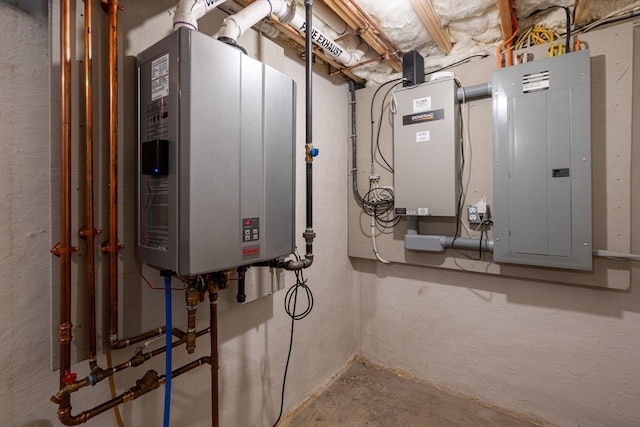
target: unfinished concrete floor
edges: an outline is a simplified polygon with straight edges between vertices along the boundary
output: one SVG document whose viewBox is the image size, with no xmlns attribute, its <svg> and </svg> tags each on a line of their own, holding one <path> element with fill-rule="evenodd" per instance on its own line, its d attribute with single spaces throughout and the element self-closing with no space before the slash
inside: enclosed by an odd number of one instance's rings
<svg viewBox="0 0 640 427">
<path fill-rule="evenodd" d="M 449 427 L 502 426 L 525 427 L 546 425 L 532 421 L 527 421 L 481 405 L 472 401 L 445 393 L 427 384 L 409 379 L 381 367 L 357 360 L 321 394 L 312 398 L 282 422 L 279 426 L 297 427 L 338 426 L 358 427 L 362 426 L 399 427 Z"/>
</svg>

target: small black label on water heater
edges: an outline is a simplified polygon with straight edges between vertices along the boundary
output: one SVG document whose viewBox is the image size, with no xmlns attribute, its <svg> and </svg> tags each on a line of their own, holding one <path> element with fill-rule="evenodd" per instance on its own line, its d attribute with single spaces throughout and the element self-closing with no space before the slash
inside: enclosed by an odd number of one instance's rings
<svg viewBox="0 0 640 427">
<path fill-rule="evenodd" d="M 552 177 L 554 178 L 569 177 L 570 175 L 570 169 L 568 168 L 562 168 L 558 169 L 552 169 Z"/>
</svg>

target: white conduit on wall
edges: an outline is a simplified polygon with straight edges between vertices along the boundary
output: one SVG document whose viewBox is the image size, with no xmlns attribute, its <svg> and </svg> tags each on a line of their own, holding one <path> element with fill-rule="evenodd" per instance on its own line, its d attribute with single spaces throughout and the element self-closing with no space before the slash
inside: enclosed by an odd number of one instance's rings
<svg viewBox="0 0 640 427">
<path fill-rule="evenodd" d="M 272 14 L 276 15 L 282 23 L 290 25 L 304 37 L 305 31 L 305 19 L 296 13 L 294 8 L 290 7 L 284 0 L 257 0 L 236 14 L 228 17 L 224 21 L 218 33 L 218 39 L 225 38 L 235 42 L 243 33 L 264 18 Z M 197 20 L 212 10 L 218 5 L 222 4 L 225 0 L 188 0 L 180 2 L 176 8 L 174 20 L 174 29 L 184 26 L 197 31 Z M 365 52 L 363 43 L 351 54 L 326 35 L 314 28 L 312 28 L 312 41 L 323 49 L 326 54 L 333 57 L 345 66 L 352 66 L 358 64 Z"/>
</svg>

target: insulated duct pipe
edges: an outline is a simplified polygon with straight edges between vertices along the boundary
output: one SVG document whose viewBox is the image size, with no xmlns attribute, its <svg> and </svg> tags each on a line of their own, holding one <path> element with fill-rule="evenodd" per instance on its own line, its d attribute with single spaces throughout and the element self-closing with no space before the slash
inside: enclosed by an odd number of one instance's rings
<svg viewBox="0 0 640 427">
<path fill-rule="evenodd" d="M 490 97 L 492 96 L 492 86 L 491 81 L 487 83 L 466 87 L 461 87 L 457 89 L 457 97 L 458 101 L 463 102 L 469 101 L 475 99 Z"/>
<path fill-rule="evenodd" d="M 494 241 L 489 239 L 485 240 L 449 236 L 433 235 L 422 235 L 418 234 L 418 229 L 417 218 L 414 216 L 407 216 L 407 232 L 405 236 L 405 249 L 432 252 L 443 252 L 447 248 L 451 248 L 465 250 L 478 250 L 480 247 L 482 251 L 493 252 L 494 245 Z"/>
<path fill-rule="evenodd" d="M 218 33 L 218 39 L 222 41 L 230 41 L 233 45 L 243 33 L 264 18 L 273 13 L 284 24 L 288 24 L 322 48 L 325 52 L 346 66 L 353 66 L 359 63 L 365 52 L 360 47 L 352 53 L 348 52 L 323 33 L 312 27 L 311 31 L 307 31 L 306 19 L 297 14 L 294 7 L 290 7 L 284 0 L 257 0 L 236 14 L 228 17 L 224 21 Z"/>
</svg>

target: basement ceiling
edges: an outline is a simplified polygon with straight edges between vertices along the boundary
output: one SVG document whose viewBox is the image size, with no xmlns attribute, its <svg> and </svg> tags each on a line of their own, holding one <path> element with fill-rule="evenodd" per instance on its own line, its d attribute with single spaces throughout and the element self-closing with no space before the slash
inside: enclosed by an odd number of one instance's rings
<svg viewBox="0 0 640 427">
<path fill-rule="evenodd" d="M 523 44 L 533 40 L 526 37 L 526 32 L 535 25 L 547 27 L 555 33 L 555 37 L 564 37 L 566 30 L 566 11 L 559 6 L 568 6 L 572 16 L 572 33 L 589 30 L 599 24 L 629 17 L 640 12 L 640 1 L 628 0 L 563 0 L 559 1 L 541 0 L 315 0 L 313 4 L 318 16 L 314 18 L 314 26 L 335 40 L 348 51 L 365 48 L 366 52 L 359 66 L 344 67 L 316 47 L 315 52 L 316 60 L 327 63 L 330 74 L 341 74 L 360 83 L 378 84 L 400 76 L 402 54 L 413 50 L 418 51 L 424 58 L 426 72 L 441 68 L 477 55 L 496 55 L 496 49 L 515 32 L 513 45 L 525 34 Z M 280 37 L 302 52 L 303 40 L 293 29 L 278 23 L 275 17 L 270 23 L 280 31 Z M 336 14 L 347 27 L 335 29 L 340 25 L 335 23 Z M 250 5 L 254 0 L 236 0 L 242 6 Z M 299 13 L 304 14 L 304 3 L 298 3 Z"/>
</svg>

